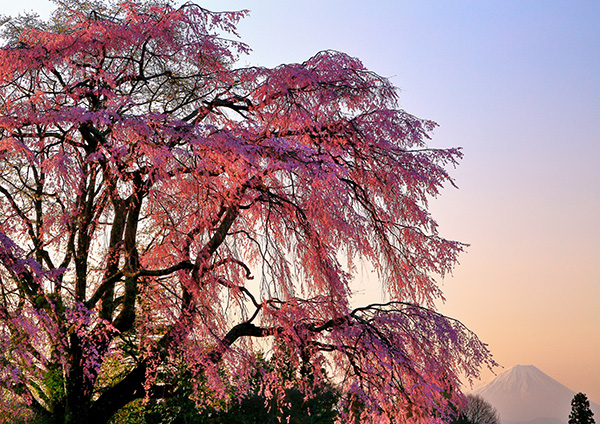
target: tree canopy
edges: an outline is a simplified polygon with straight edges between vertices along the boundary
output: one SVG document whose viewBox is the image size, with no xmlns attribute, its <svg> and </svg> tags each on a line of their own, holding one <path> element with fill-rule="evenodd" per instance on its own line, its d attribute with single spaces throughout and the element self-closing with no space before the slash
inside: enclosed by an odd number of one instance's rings
<svg viewBox="0 0 600 424">
<path fill-rule="evenodd" d="M 255 350 L 266 349 L 271 359 L 285 358 L 299 375 L 300 391 L 310 397 L 330 376 L 342 394 L 338 407 L 340 420 L 385 423 L 408 418 L 421 423 L 445 419 L 448 406 L 460 401 L 459 377 L 477 378 L 480 367 L 494 365 L 486 346 L 462 324 L 435 311 L 433 302 L 442 296 L 435 279 L 451 271 L 465 245 L 440 236 L 426 203 L 452 180 L 446 170 L 461 158 L 460 149 L 434 149 L 425 144 L 436 124 L 398 109 L 397 90 L 388 80 L 365 68 L 359 60 L 337 51 L 322 51 L 304 62 L 270 68 L 237 66 L 237 58 L 249 48 L 236 38 L 235 27 L 246 11 L 214 13 L 190 2 L 180 7 L 155 1 L 107 3 L 93 1 L 57 0 L 57 10 L 47 22 L 27 15 L 5 20 L 0 62 L 0 400 L 34 415 L 60 422 L 105 423 L 130 401 L 173 397 L 179 375 L 188 375 L 197 407 L 220 407 L 247 392 L 258 370 L 262 374 L 260 394 L 270 398 L 285 397 L 286 380 L 256 361 Z M 388 302 L 353 308 L 351 283 L 360 261 L 370 262 L 389 296 Z"/>
<path fill-rule="evenodd" d="M 594 413 L 590 408 L 590 403 L 585 394 L 580 392 L 575 395 L 572 400 L 571 403 L 572 408 L 569 416 L 568 423 L 571 424 L 594 424 L 595 422 L 593 417 Z"/>
<path fill-rule="evenodd" d="M 480 395 L 468 394 L 466 397 L 466 401 L 462 407 L 456 412 L 458 413 L 456 419 L 452 422 L 455 424 L 500 424 L 501 422 L 499 414 L 496 408 L 492 405 Z"/>
</svg>

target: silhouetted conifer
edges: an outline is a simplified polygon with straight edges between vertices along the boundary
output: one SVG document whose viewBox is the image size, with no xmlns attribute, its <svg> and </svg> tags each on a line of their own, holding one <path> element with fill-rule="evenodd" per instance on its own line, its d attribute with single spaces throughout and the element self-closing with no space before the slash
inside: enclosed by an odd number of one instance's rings
<svg viewBox="0 0 600 424">
<path fill-rule="evenodd" d="M 590 403 L 587 397 L 584 393 L 577 393 L 574 397 L 571 402 L 572 409 L 569 417 L 568 424 L 595 424 L 595 421 L 593 417 L 594 413 L 590 408 Z"/>
</svg>

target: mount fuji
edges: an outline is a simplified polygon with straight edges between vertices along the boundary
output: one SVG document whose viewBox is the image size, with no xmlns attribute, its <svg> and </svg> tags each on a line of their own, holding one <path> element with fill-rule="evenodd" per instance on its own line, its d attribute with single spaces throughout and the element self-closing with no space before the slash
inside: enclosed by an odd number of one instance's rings
<svg viewBox="0 0 600 424">
<path fill-rule="evenodd" d="M 474 393 L 480 395 L 494 406 L 499 412 L 502 424 L 566 424 L 571 410 L 570 402 L 576 393 L 555 380 L 532 365 L 516 365 L 502 373 L 488 383 L 475 389 Z M 600 405 L 590 401 L 590 406 L 597 422 L 600 415 Z"/>
</svg>

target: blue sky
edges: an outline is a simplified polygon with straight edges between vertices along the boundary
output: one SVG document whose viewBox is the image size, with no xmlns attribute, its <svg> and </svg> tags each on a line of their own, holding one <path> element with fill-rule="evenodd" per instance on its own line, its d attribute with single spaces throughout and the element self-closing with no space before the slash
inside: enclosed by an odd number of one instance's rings
<svg viewBox="0 0 600 424">
<path fill-rule="evenodd" d="M 251 9 L 251 15 L 240 24 L 240 35 L 255 51 L 240 64 L 273 66 L 287 62 L 301 62 L 324 48 L 340 50 L 362 59 L 369 68 L 391 79 L 401 90 L 401 107 L 418 116 L 439 122 L 431 144 L 439 147 L 462 146 L 466 157 L 453 173 L 460 190 L 449 188 L 430 206 L 442 235 L 472 244 L 452 276 L 442 283 L 447 300 L 440 310 L 460 319 L 488 342 L 498 361 L 507 367 L 517 364 L 533 364 L 575 391 L 585 392 L 593 401 L 600 402 L 600 74 L 600 1 L 336 1 L 214 0 L 199 3 L 210 10 Z M 23 9 L 48 10 L 52 4 L 45 0 L 25 0 L 1 7 L 9 15 Z"/>
</svg>

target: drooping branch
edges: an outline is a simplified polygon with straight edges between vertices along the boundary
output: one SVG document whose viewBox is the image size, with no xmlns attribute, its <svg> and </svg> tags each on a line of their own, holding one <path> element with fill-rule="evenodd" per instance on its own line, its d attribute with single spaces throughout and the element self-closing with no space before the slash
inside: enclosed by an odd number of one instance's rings
<svg viewBox="0 0 600 424">
<path fill-rule="evenodd" d="M 242 261 L 236 258 L 230 257 L 218 261 L 207 270 L 211 270 L 220 267 L 220 266 L 232 263 L 237 265 L 243 268 L 245 272 L 245 277 L 250 280 L 253 279 L 252 273 L 249 267 Z"/>
</svg>

